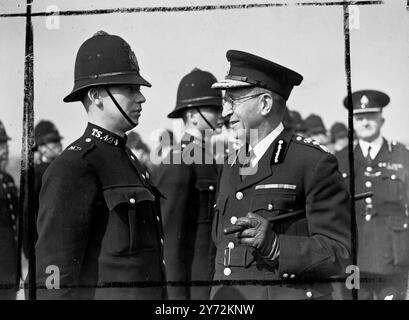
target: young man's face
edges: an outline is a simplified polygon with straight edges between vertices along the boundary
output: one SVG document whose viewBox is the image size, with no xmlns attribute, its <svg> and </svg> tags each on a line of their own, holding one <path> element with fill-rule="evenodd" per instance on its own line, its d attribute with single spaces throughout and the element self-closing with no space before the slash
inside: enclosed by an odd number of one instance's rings
<svg viewBox="0 0 409 320">
<path fill-rule="evenodd" d="M 204 118 L 208 121 L 213 128 L 217 129 L 219 121 L 220 121 L 221 117 L 221 108 L 213 107 L 200 107 L 199 109 Z M 206 130 L 210 130 L 212 129 L 206 121 L 204 120 L 200 114 L 196 114 L 197 124 L 197 129 L 201 131 L 202 132 Z"/>
<path fill-rule="evenodd" d="M 48 161 L 52 161 L 60 155 L 62 151 L 62 146 L 61 142 L 49 142 L 45 144 L 37 147 L 43 159 L 42 160 Z"/>
<path fill-rule="evenodd" d="M 115 99 L 123 110 L 132 121 L 137 125 L 139 124 L 139 119 L 141 115 L 142 105 L 146 100 L 140 90 L 140 86 L 136 85 L 123 85 L 119 86 L 113 86 L 109 87 L 109 90 Z M 130 124 L 120 112 L 115 105 L 111 100 L 109 96 L 107 96 L 104 102 L 104 106 L 106 105 L 105 101 L 108 101 L 109 108 L 107 108 L 107 114 L 120 128 L 124 128 L 126 132 L 132 128 Z"/>
<path fill-rule="evenodd" d="M 368 113 L 358 114 L 354 115 L 354 127 L 357 137 L 362 140 L 370 142 L 377 138 L 380 134 L 381 129 L 383 125 L 384 121 L 380 112 L 376 112 L 372 113 Z"/>
</svg>

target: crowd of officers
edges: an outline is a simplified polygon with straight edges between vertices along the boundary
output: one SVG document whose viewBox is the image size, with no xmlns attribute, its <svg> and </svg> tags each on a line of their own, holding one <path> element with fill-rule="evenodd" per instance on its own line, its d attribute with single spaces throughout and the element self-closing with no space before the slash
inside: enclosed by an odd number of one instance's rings
<svg viewBox="0 0 409 320">
<path fill-rule="evenodd" d="M 304 119 L 286 104 L 293 88 L 301 84 L 303 77 L 298 73 L 274 62 L 246 52 L 229 50 L 226 55 L 230 68 L 226 78 L 219 81 L 209 72 L 196 68 L 180 80 L 175 107 L 167 118 L 183 120 L 185 130 L 179 142 L 174 143 L 172 131 L 164 130 L 159 146 L 160 164 L 152 163 L 149 148 L 133 129 L 139 124 L 144 97 L 140 89 L 152 85 L 141 76 L 138 61 L 128 43 L 120 37 L 100 31 L 81 45 L 76 58 L 74 88 L 63 102 L 81 101 L 90 120 L 83 135 L 63 150 L 62 137 L 52 122 L 43 120 L 35 126 L 34 208 L 24 208 L 24 222 L 33 213 L 36 221 L 35 241 L 37 297 L 41 299 L 238 299 L 349 299 L 351 295 L 343 284 L 331 280 L 346 278 L 345 268 L 352 264 L 351 224 L 357 224 L 359 283 L 359 299 L 404 299 L 407 291 L 409 263 L 409 179 L 409 150 L 404 145 L 384 138 L 381 131 L 384 120 L 381 110 L 389 104 L 389 97 L 378 90 L 353 91 L 355 182 L 356 193 L 373 192 L 372 196 L 356 202 L 356 221 L 351 221 L 350 202 L 354 195 L 349 195 L 348 128 L 338 121 L 328 131 L 319 115 L 312 114 Z M 11 176 L 6 171 L 9 137 L 0 121 L 0 299 L 16 299 L 18 191 Z M 48 266 L 58 266 L 59 289 L 47 287 Z M 27 238 L 28 224 L 24 223 L 22 238 L 24 255 L 29 256 L 32 249 Z M 342 103 L 347 107 L 347 97 Z"/>
</svg>

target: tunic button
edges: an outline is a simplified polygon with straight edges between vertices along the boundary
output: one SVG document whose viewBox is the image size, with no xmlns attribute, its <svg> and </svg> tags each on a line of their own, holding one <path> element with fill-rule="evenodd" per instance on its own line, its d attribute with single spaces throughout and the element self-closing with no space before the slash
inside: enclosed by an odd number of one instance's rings
<svg viewBox="0 0 409 320">
<path fill-rule="evenodd" d="M 163 258 L 162 262 L 164 266 L 165 264 L 165 260 Z"/>
<path fill-rule="evenodd" d="M 311 291 L 307 291 L 306 294 L 307 297 L 310 298 L 312 297 L 312 292 Z"/>
<path fill-rule="evenodd" d="M 10 210 L 14 210 L 12 209 L 14 208 L 12 204 L 10 204 L 9 207 Z"/>
<path fill-rule="evenodd" d="M 371 188 L 372 187 L 372 183 L 370 181 L 366 181 L 365 184 L 365 185 L 367 188 Z"/>
<path fill-rule="evenodd" d="M 13 230 L 16 230 L 16 225 L 13 225 Z"/>
<path fill-rule="evenodd" d="M 342 173 L 342 177 L 345 178 L 347 177 L 347 173 Z"/>
<path fill-rule="evenodd" d="M 214 203 L 213 208 L 216 208 L 217 205 L 215 204 Z"/>
<path fill-rule="evenodd" d="M 268 210 L 271 211 L 273 210 L 273 205 L 272 204 L 268 204 Z"/>
<path fill-rule="evenodd" d="M 395 180 L 396 179 L 396 175 L 394 173 L 391 177 L 392 180 Z"/>
<path fill-rule="evenodd" d="M 371 219 L 371 215 L 367 214 L 366 216 L 365 214 L 365 219 L 368 223 Z"/>
<path fill-rule="evenodd" d="M 302 139 L 302 137 L 298 136 L 296 138 L 297 141 L 301 141 Z"/>
<path fill-rule="evenodd" d="M 233 249 L 235 245 L 234 244 L 233 242 L 229 242 L 228 245 L 229 248 L 232 249 Z"/>
<path fill-rule="evenodd" d="M 289 276 L 288 273 L 284 273 L 282 276 L 283 278 L 287 278 Z"/>
<path fill-rule="evenodd" d="M 162 237 L 160 240 L 161 244 L 162 246 L 164 242 L 163 238 Z"/>
<path fill-rule="evenodd" d="M 8 193 L 7 196 L 8 199 L 11 199 L 11 194 Z"/>
<path fill-rule="evenodd" d="M 243 198 L 243 193 L 241 192 L 237 192 L 236 195 L 236 199 L 238 200 L 242 200 Z"/>
<path fill-rule="evenodd" d="M 371 204 L 372 202 L 372 198 L 368 197 L 369 198 L 365 198 L 365 202 L 368 204 Z"/>
<path fill-rule="evenodd" d="M 371 172 L 373 171 L 373 168 L 368 166 L 366 169 L 366 171 Z"/>
<path fill-rule="evenodd" d="M 408 225 L 408 224 L 405 223 L 403 226 L 404 229 L 407 229 Z"/>
<path fill-rule="evenodd" d="M 15 215 L 13 213 L 11 216 L 12 221 L 13 220 L 15 220 Z"/>
<path fill-rule="evenodd" d="M 149 172 L 146 172 L 145 174 L 146 178 L 150 179 L 149 178 Z"/>
<path fill-rule="evenodd" d="M 158 216 L 156 216 L 157 221 L 159 222 L 160 221 L 160 217 Z"/>
<path fill-rule="evenodd" d="M 90 138 L 86 138 L 85 141 L 87 142 L 91 142 L 91 139 Z"/>
<path fill-rule="evenodd" d="M 3 183 L 3 188 L 6 189 L 7 187 L 6 183 Z"/>
<path fill-rule="evenodd" d="M 210 191 L 213 191 L 214 190 L 214 186 L 212 185 L 210 185 L 209 188 Z"/>
<path fill-rule="evenodd" d="M 229 276 L 231 273 L 231 269 L 227 267 L 224 269 L 224 274 L 225 276 Z"/>
<path fill-rule="evenodd" d="M 146 178 L 144 174 L 141 174 L 142 177 L 145 181 Z"/>
<path fill-rule="evenodd" d="M 134 198 L 130 198 L 129 201 L 132 205 L 136 203 L 136 200 Z"/>
<path fill-rule="evenodd" d="M 235 225 L 234 224 L 236 223 L 237 219 L 237 217 L 236 216 L 232 216 L 230 220 L 231 224 Z"/>
<path fill-rule="evenodd" d="M 295 274 L 291 274 L 290 277 L 291 279 L 295 278 Z"/>
<path fill-rule="evenodd" d="M 134 162 L 135 161 L 135 157 L 132 155 L 131 154 L 131 158 Z"/>
</svg>

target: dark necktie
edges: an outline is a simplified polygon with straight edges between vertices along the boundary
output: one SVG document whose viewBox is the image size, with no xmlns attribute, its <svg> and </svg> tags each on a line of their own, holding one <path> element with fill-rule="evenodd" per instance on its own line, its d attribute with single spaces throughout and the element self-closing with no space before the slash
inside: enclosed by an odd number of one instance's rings
<svg viewBox="0 0 409 320">
<path fill-rule="evenodd" d="M 371 165 L 372 161 L 372 159 L 370 155 L 371 147 L 370 145 L 368 148 L 368 150 L 367 154 L 366 158 L 365 158 L 368 165 Z"/>
</svg>

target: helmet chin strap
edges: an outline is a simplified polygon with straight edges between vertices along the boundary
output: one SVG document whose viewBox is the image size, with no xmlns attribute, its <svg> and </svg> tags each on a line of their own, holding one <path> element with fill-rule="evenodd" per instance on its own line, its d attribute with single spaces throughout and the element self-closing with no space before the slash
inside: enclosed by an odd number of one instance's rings
<svg viewBox="0 0 409 320">
<path fill-rule="evenodd" d="M 137 126 L 137 124 L 130 119 L 130 118 L 121 107 L 114 97 L 113 96 L 108 88 L 108 87 L 104 86 L 106 87 L 104 87 L 112 101 L 113 101 L 115 105 L 123 116 L 129 123 L 133 128 Z"/>
<path fill-rule="evenodd" d="M 214 131 L 216 130 L 212 124 L 211 126 L 211 124 L 201 112 L 199 108 L 196 108 L 196 109 L 200 115 L 210 128 Z"/>
</svg>

